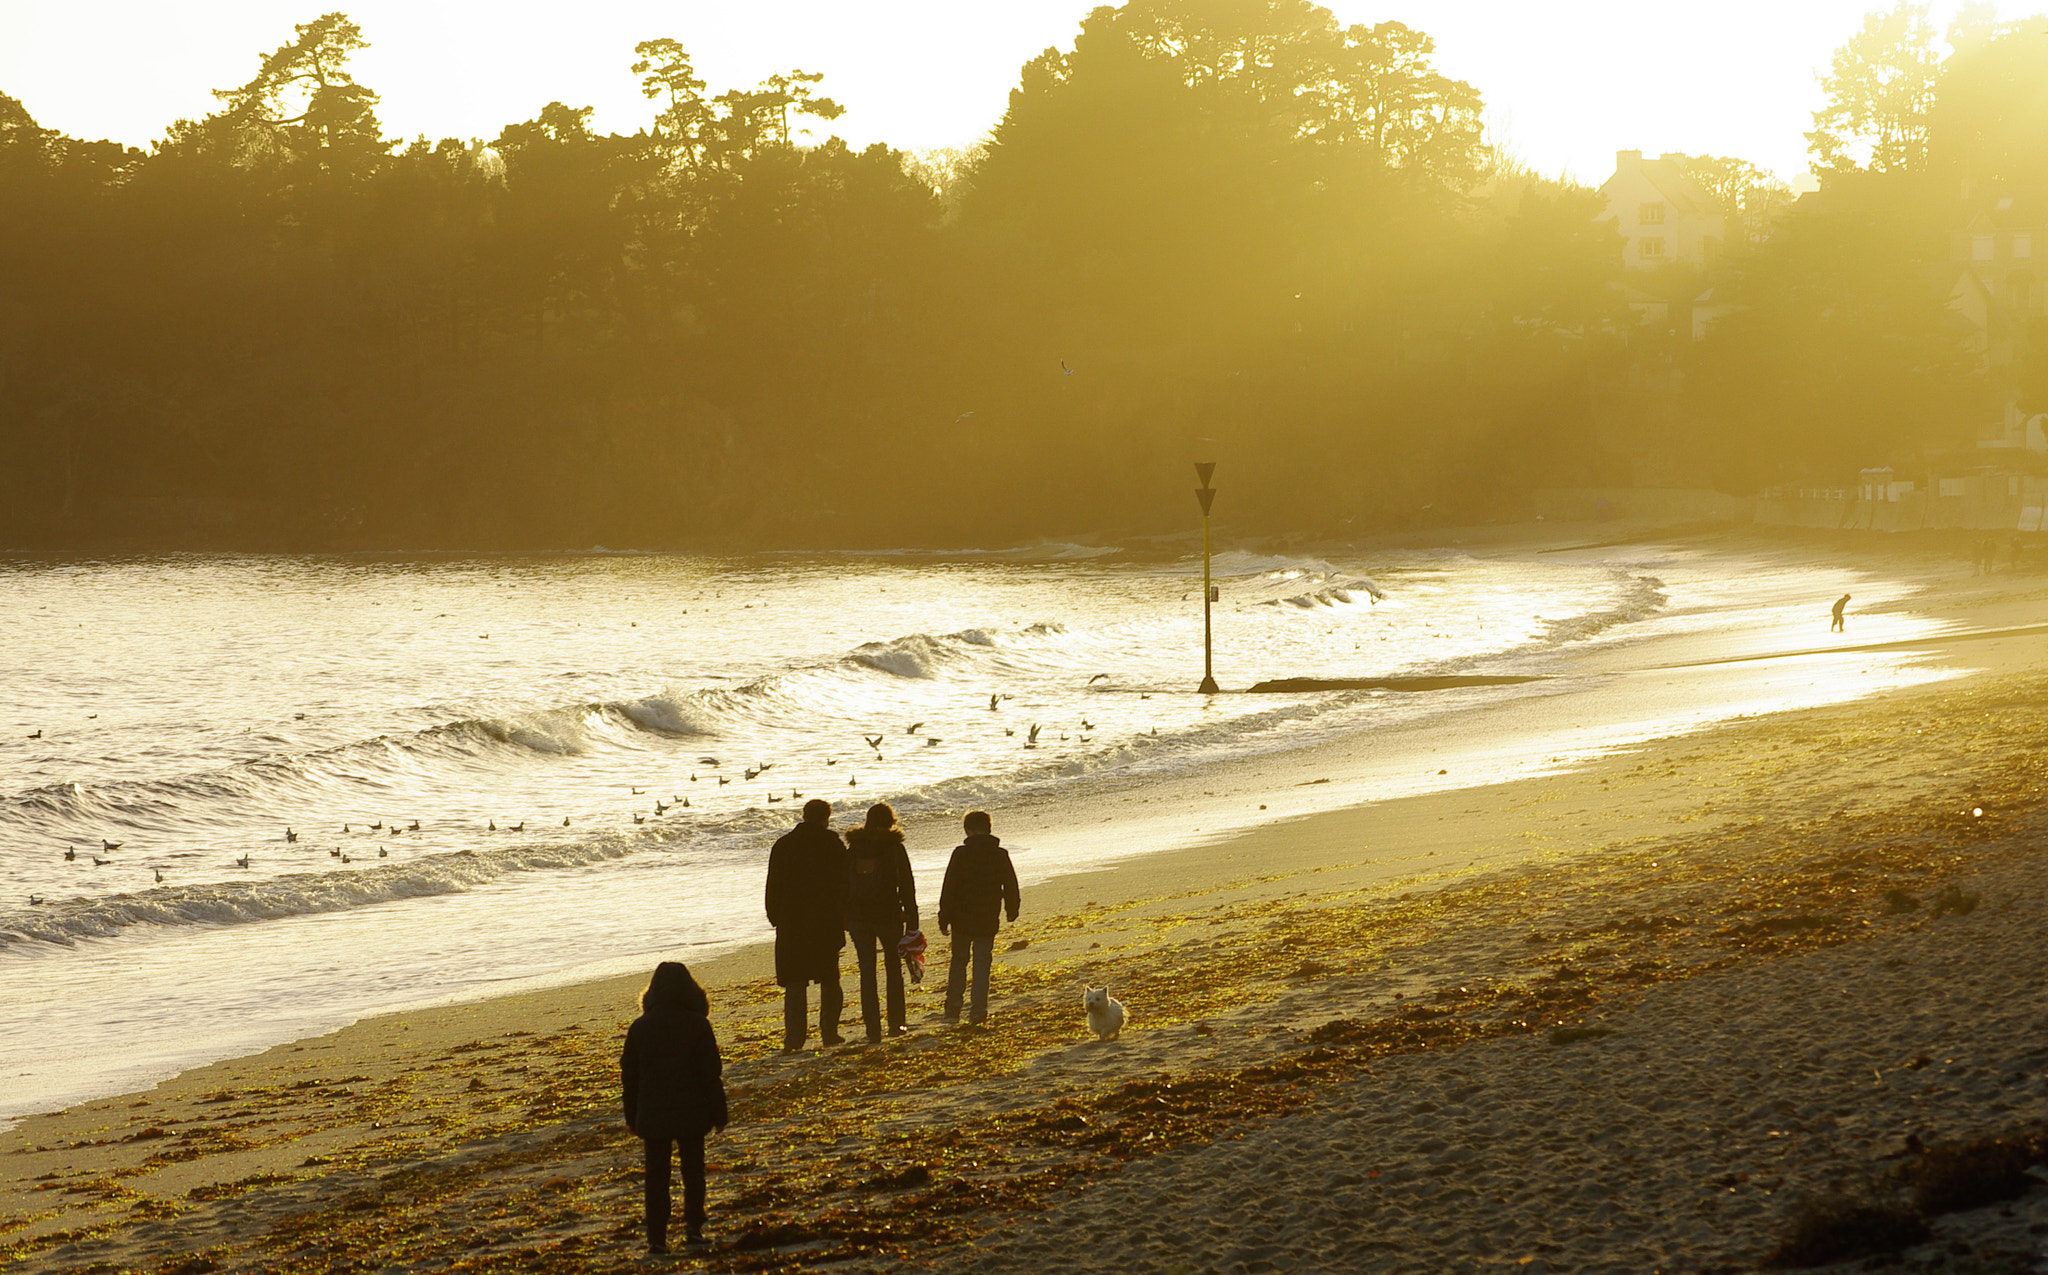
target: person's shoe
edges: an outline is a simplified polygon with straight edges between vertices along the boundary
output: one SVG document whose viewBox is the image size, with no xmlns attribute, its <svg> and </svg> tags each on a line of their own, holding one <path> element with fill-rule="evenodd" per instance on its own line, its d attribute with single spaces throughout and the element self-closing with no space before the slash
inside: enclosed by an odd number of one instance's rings
<svg viewBox="0 0 2048 1275">
<path fill-rule="evenodd" d="M 781 1052 L 786 1055 L 800 1054 L 804 1051 L 802 1044 L 791 1045 L 786 1043 Z"/>
<path fill-rule="evenodd" d="M 836 1047 L 845 1044 L 845 1038 L 841 1035 L 837 1033 L 821 1037 L 822 1044 L 826 1047 Z"/>
<path fill-rule="evenodd" d="M 867 1043 L 871 1045 L 875 1045 L 880 1043 L 882 1039 L 882 1033 L 878 1030 L 868 1031 L 866 1037 Z"/>
<path fill-rule="evenodd" d="M 650 1257 L 667 1256 L 670 1251 L 666 1243 L 662 1241 L 650 1241 L 647 1252 Z"/>
<path fill-rule="evenodd" d="M 703 1233 L 702 1225 L 687 1226 L 686 1235 L 686 1243 L 693 1246 L 700 1246 L 708 1243 Z"/>
</svg>

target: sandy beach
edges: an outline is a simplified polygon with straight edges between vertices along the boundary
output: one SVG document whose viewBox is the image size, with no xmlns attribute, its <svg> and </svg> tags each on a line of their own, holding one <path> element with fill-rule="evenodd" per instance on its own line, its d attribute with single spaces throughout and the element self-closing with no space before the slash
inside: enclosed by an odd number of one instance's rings
<svg viewBox="0 0 2048 1275">
<path fill-rule="evenodd" d="M 759 948 L 696 963 L 726 1055 L 735 1122 L 710 1144 L 711 1247 L 668 1260 L 680 1269 L 1265 1270 L 1729 1271 L 1857 1255 L 1814 1239 L 1831 1198 L 1868 1246 L 1880 1214 L 1906 1229 L 1873 1251 L 1916 1270 L 2028 1272 L 2048 1264 L 2048 1192 L 2023 1172 L 2048 1120 L 2048 805 L 2040 754 L 2048 739 L 2048 664 L 2040 655 L 2048 580 L 2024 574 L 1970 579 L 1945 543 L 1903 550 L 1814 540 L 1870 566 L 1948 579 L 1932 602 L 1961 632 L 1918 643 L 1954 677 L 1828 708 L 1751 717 L 1618 751 L 1553 776 L 1328 808 L 1376 764 L 1369 738 L 1275 757 L 1232 774 L 1125 787 L 1060 817 L 1149 839 L 1209 827 L 1210 839 L 1029 885 L 1022 920 L 999 939 L 991 1029 L 960 1033 L 937 1023 L 938 985 L 911 993 L 912 1036 L 879 1046 L 779 1055 L 779 999 Z M 642 1268 L 638 1150 L 617 1119 L 617 1049 L 645 973 L 400 1015 L 187 1072 L 148 1091 L 30 1118 L 0 1136 L 0 1256 L 28 1271 L 561 1271 Z M 1081 982 L 1109 983 L 1135 1017 L 1119 1042 L 1086 1038 Z M 1943 1195 L 1934 1170 L 1999 1157 L 2019 1182 Z"/>
</svg>

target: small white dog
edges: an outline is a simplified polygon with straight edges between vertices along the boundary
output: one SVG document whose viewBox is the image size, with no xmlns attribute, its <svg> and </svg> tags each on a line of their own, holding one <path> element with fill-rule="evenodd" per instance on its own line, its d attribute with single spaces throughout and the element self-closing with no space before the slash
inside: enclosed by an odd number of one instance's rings
<svg viewBox="0 0 2048 1275">
<path fill-rule="evenodd" d="M 1103 1041 L 1117 1038 L 1130 1017 L 1125 1005 L 1121 1001 L 1111 998 L 1106 985 L 1102 987 L 1086 986 L 1084 1001 L 1088 1026 Z"/>
</svg>

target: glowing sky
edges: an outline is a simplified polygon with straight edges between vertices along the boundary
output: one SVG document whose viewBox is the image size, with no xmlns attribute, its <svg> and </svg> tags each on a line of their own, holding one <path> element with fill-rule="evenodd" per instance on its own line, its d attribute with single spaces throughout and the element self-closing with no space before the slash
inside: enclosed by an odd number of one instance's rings
<svg viewBox="0 0 2048 1275">
<path fill-rule="evenodd" d="M 271 0 L 0 0 L 0 91 L 19 98 L 45 127 L 145 146 L 178 117 L 203 115 L 215 106 L 207 90 L 245 83 L 261 55 L 291 39 L 291 27 L 338 5 L 359 23 L 373 46 L 356 58 L 357 78 L 383 95 L 379 114 L 390 134 L 489 138 L 553 100 L 596 107 L 600 130 L 632 132 L 653 115 L 627 71 L 636 41 L 667 35 L 682 41 L 714 94 L 793 67 L 826 73 L 823 90 L 849 109 L 829 130 L 858 143 L 879 140 L 910 150 L 971 143 L 999 118 L 1020 65 L 1049 45 L 1068 47 L 1090 0 L 616 0 L 538 4 L 520 0 Z M 1478 87 L 1511 146 L 1539 171 L 1601 181 L 1619 148 L 1741 156 L 1789 177 L 1806 166 L 1804 134 L 1819 98 L 1815 76 L 1878 0 L 1720 0 L 1706 5 L 1644 4 L 1637 0 L 1328 0 L 1344 23 L 1398 19 L 1435 37 L 1439 68 Z M 2001 17 L 2024 17 L 2038 5 L 2006 0 Z M 1948 0 L 1932 7 L 1942 26 L 1959 6 Z"/>
</svg>

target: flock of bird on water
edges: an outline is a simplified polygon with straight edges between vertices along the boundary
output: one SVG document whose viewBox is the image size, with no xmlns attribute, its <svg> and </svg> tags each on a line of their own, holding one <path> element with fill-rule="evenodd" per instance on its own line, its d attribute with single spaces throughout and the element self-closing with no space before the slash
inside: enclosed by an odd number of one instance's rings
<svg viewBox="0 0 2048 1275">
<path fill-rule="evenodd" d="M 403 827 L 395 818 L 387 825 L 382 819 L 362 827 L 365 834 L 384 832 L 392 834 L 423 831 L 418 819 Z M 675 808 L 692 808 L 688 797 L 677 794 L 666 804 L 656 797 L 652 813 L 658 817 Z M 878 762 L 883 760 L 883 734 L 861 736 Z M 743 769 L 744 780 L 753 781 L 773 768 L 774 763 L 764 762 Z M 1024 748 L 1037 748 L 1043 727 L 1035 722 L 1027 728 Z M 527 820 L 500 829 L 493 818 L 487 822 L 487 831 L 525 832 Z M 328 854 L 345 865 L 354 862 L 354 857 L 337 845 Z M 988 709 L 993 712 L 1013 696 L 996 692 L 989 697 Z M 101 851 L 110 855 L 126 843 L 102 839 Z M 698 765 L 717 769 L 722 763 L 718 757 L 706 756 L 698 758 Z M 114 865 L 114 859 L 89 854 L 94 868 Z M 287 844 L 299 842 L 300 833 L 288 825 L 282 837 Z M 918 737 L 925 723 L 920 721 L 909 724 L 904 734 Z M 251 866 L 251 855 L 246 853 L 234 860 L 234 866 L 246 869 Z M 925 747 L 937 747 L 943 737 L 924 735 Z M 712 775 L 720 788 L 735 781 L 727 775 Z M 32 893 L 28 900 L 31 907 L 43 904 L 46 897 Z M 634 825 L 645 824 L 646 814 L 636 811 L 631 814 Z M 1108 673 L 1097 673 L 1088 679 L 1087 686 L 1110 677 Z M 67 847 L 62 858 L 76 862 L 76 847 Z M 1079 724 L 1082 732 L 1097 729 L 1085 716 Z M 791 788 L 787 801 L 801 800 L 806 794 Z M 777 792 L 767 794 L 769 803 L 780 803 L 786 799 Z M 345 835 L 355 835 L 354 823 L 345 823 L 340 831 Z M 165 881 L 161 867 L 152 868 L 156 884 Z M 378 858 L 389 858 L 389 848 L 380 844 L 376 853 Z M 645 795 L 647 789 L 629 786 L 632 796 Z M 43 732 L 40 728 L 26 737 L 31 740 L 42 739 Z M 1077 742 L 1091 743 L 1091 735 L 1079 734 Z M 826 767 L 837 766 L 839 758 L 826 758 Z M 849 774 L 848 786 L 858 786 L 857 776 Z M 561 827 L 570 827 L 573 820 L 564 816 Z M 1014 738 L 1017 730 L 1006 727 L 1005 734 Z M 689 782 L 700 782 L 694 770 L 689 776 Z M 1063 732 L 1057 738 L 1064 743 L 1071 738 Z M 1140 694 L 1141 699 L 1150 699 L 1150 694 Z"/>
</svg>

